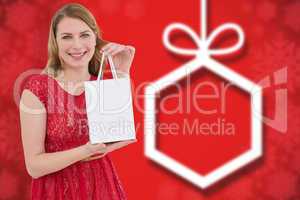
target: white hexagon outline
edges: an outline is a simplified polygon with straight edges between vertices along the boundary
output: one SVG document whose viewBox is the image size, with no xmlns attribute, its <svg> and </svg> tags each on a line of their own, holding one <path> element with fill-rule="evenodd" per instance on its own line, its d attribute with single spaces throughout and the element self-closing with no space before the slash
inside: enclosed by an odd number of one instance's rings
<svg viewBox="0 0 300 200">
<path fill-rule="evenodd" d="M 145 144 L 144 151 L 146 156 L 157 163 L 200 188 L 205 189 L 220 180 L 260 157 L 262 153 L 262 88 L 258 85 L 228 68 L 220 63 L 206 56 L 197 56 L 192 60 L 145 87 L 145 105 L 144 124 Z M 197 70 L 203 67 L 205 68 L 226 80 L 233 83 L 238 87 L 251 95 L 251 148 L 247 151 L 236 157 L 228 161 L 219 167 L 205 175 L 201 175 L 165 154 L 156 149 L 155 106 L 156 93 L 160 91 Z"/>
</svg>

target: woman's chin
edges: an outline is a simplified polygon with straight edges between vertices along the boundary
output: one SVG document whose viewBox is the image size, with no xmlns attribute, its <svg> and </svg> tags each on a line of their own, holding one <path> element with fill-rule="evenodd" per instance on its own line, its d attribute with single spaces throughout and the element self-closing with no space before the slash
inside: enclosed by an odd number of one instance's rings
<svg viewBox="0 0 300 200">
<path fill-rule="evenodd" d="M 88 63 L 71 63 L 67 64 L 67 66 L 73 69 L 78 69 L 83 68 L 88 66 Z"/>
</svg>

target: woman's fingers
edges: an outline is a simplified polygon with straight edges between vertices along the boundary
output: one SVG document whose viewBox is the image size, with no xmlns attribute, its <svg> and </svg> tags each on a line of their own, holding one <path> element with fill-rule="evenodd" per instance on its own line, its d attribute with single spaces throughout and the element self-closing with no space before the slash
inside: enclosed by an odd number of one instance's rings
<svg viewBox="0 0 300 200">
<path fill-rule="evenodd" d="M 135 48 L 132 46 L 128 45 L 125 47 L 128 48 L 128 49 L 132 55 L 133 54 L 135 53 Z"/>
<path fill-rule="evenodd" d="M 89 161 L 101 158 L 103 157 L 108 153 L 120 148 L 127 145 L 131 143 L 133 143 L 137 141 L 137 139 L 132 139 L 134 140 L 130 140 L 115 142 L 111 143 L 106 145 L 104 144 L 105 145 L 104 152 L 103 149 L 100 151 L 98 151 L 92 155 L 87 158 L 86 158 L 81 161 Z M 100 143 L 101 144 L 97 144 L 95 145 L 100 145 L 104 143 Z"/>
<path fill-rule="evenodd" d="M 106 145 L 103 143 L 91 144 L 89 141 L 85 146 L 88 151 L 90 155 L 94 155 L 96 153 L 102 153 L 106 151 Z"/>
<path fill-rule="evenodd" d="M 111 46 L 110 48 L 106 50 L 106 54 L 113 56 L 114 55 L 124 50 L 126 48 L 122 45 L 114 45 L 116 46 Z"/>
<path fill-rule="evenodd" d="M 118 44 L 112 42 L 110 43 L 109 43 L 103 47 L 102 48 L 101 50 L 107 54 L 109 54 L 109 52 L 110 52 L 114 49 L 118 47 Z"/>
<path fill-rule="evenodd" d="M 89 161 L 97 159 L 104 157 L 107 153 L 106 152 L 104 153 L 96 154 L 82 160 L 83 161 Z"/>
<path fill-rule="evenodd" d="M 81 160 L 85 162 L 89 161 L 101 158 L 105 156 L 106 155 L 102 155 L 100 156 L 90 157 L 83 160 Z"/>
<path fill-rule="evenodd" d="M 121 52 L 127 49 L 126 48 L 125 46 L 121 46 L 116 48 L 115 48 L 110 51 L 109 54 L 113 56 L 119 53 L 120 52 Z"/>
<path fill-rule="evenodd" d="M 131 53 L 134 53 L 135 52 L 135 48 L 132 46 L 128 46 L 115 43 L 110 43 L 106 45 L 100 50 L 106 54 L 111 55 L 113 55 L 111 56 L 118 54 L 120 52 L 125 51 L 123 50 L 127 50 Z"/>
<path fill-rule="evenodd" d="M 136 139 L 132 139 L 134 140 L 130 140 L 115 142 L 111 144 L 107 144 L 107 152 L 111 152 L 118 149 L 128 145 L 137 141 Z"/>
</svg>

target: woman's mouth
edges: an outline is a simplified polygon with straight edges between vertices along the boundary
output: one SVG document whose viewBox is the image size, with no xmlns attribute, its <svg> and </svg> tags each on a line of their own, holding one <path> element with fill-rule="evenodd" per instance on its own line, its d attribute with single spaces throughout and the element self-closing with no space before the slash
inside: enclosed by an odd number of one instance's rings
<svg viewBox="0 0 300 200">
<path fill-rule="evenodd" d="M 76 60 L 80 60 L 81 59 L 86 55 L 87 51 L 82 52 L 70 53 L 67 54 L 70 56 L 74 59 Z"/>
</svg>

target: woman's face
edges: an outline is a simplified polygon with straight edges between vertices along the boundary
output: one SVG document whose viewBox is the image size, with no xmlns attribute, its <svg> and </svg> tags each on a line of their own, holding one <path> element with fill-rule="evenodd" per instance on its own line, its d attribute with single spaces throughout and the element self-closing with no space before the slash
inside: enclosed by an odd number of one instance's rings
<svg viewBox="0 0 300 200">
<path fill-rule="evenodd" d="M 88 67 L 89 62 L 94 54 L 96 42 L 96 38 L 95 34 L 89 27 L 86 23 L 79 19 L 67 17 L 65 17 L 57 24 L 57 30 L 56 37 L 58 48 L 58 53 L 60 58 L 63 62 L 63 68 L 69 67 L 76 68 L 84 67 Z"/>
</svg>

